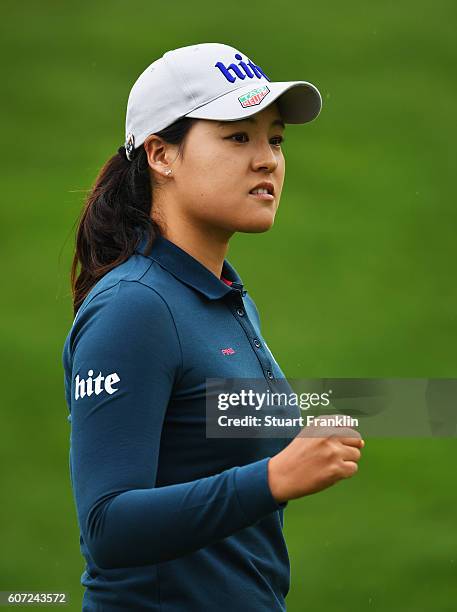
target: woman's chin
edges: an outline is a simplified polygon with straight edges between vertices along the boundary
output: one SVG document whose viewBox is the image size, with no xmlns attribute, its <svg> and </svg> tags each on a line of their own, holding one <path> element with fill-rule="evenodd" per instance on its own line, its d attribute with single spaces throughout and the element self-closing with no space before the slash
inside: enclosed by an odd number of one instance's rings
<svg viewBox="0 0 457 612">
<path fill-rule="evenodd" d="M 258 215 L 253 218 L 245 220 L 244 222 L 239 225 L 237 231 L 249 233 L 261 233 L 269 230 L 273 226 L 275 217 L 274 214 L 269 214 L 267 215 Z"/>
</svg>

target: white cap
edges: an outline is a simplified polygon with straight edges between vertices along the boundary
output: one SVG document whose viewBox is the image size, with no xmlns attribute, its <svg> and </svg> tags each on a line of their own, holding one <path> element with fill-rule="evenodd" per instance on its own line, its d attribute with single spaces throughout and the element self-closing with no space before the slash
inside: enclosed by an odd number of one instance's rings
<svg viewBox="0 0 457 612">
<path fill-rule="evenodd" d="M 278 99 L 278 108 L 284 122 L 294 124 L 309 122 L 318 116 L 322 105 L 322 99 L 319 90 L 312 84 L 306 81 L 272 82 L 261 68 L 234 47 L 218 43 L 201 43 L 168 51 L 144 70 L 132 87 L 127 104 L 125 145 L 127 157 L 131 160 L 133 151 L 143 143 L 148 135 L 156 133 L 172 124 L 181 117 L 188 117 L 224 121 L 235 121 L 254 115 Z"/>
</svg>

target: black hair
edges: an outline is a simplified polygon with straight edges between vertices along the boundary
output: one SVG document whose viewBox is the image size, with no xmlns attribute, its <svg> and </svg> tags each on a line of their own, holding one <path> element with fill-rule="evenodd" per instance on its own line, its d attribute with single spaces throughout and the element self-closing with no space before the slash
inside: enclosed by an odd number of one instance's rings
<svg viewBox="0 0 457 612">
<path fill-rule="evenodd" d="M 84 299 L 96 282 L 113 268 L 126 260 L 133 254 L 145 232 L 149 236 L 145 253 L 149 253 L 156 236 L 160 234 L 160 227 L 151 217 L 154 184 L 145 149 L 142 144 L 132 154 L 132 160 L 128 161 L 124 145 L 104 164 L 87 196 L 79 218 L 76 232 L 75 249 L 71 270 L 71 284 L 73 299 L 73 316 L 75 316 Z M 196 119 L 182 117 L 169 126 L 155 134 L 170 144 L 178 144 L 181 153 L 184 139 Z M 80 263 L 79 275 L 76 271 Z"/>
</svg>

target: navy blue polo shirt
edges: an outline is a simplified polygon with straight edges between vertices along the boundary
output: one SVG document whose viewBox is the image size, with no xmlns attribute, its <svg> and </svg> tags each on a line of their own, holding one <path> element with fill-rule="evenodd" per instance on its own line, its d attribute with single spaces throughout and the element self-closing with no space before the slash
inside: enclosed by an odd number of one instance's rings
<svg viewBox="0 0 457 612">
<path fill-rule="evenodd" d="M 70 472 L 80 532 L 80 547 L 87 564 L 80 580 L 84 587 L 83 611 L 159 610 L 163 612 L 200 612 L 204 610 L 268 612 L 284 610 L 290 575 L 287 550 L 282 532 L 284 504 L 278 504 L 271 494 L 267 477 L 267 461 L 291 440 L 274 438 L 222 439 L 205 437 L 205 378 L 285 378 L 262 336 L 257 309 L 235 268 L 225 259 L 221 279 L 174 243 L 159 235 L 149 255 L 145 254 L 146 236 L 133 256 L 100 279 L 83 301 L 66 339 L 63 351 L 66 401 L 70 412 Z"/>
</svg>

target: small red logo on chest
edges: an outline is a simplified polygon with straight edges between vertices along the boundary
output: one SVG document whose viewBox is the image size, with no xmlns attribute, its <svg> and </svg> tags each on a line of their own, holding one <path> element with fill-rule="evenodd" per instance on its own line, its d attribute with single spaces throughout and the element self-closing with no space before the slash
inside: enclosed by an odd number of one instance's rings
<svg viewBox="0 0 457 612">
<path fill-rule="evenodd" d="M 227 348 L 221 349 L 222 354 L 227 355 L 231 355 L 235 353 L 235 350 L 233 348 L 229 347 Z"/>
</svg>

